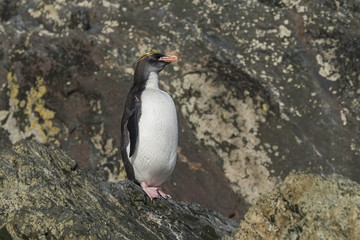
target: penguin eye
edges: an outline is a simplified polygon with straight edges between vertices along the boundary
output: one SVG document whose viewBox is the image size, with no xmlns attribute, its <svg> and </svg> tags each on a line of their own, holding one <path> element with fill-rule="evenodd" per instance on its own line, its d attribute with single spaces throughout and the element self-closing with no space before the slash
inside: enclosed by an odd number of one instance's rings
<svg viewBox="0 0 360 240">
<path fill-rule="evenodd" d="M 158 59 L 155 57 L 152 58 L 153 61 L 157 61 Z"/>
</svg>

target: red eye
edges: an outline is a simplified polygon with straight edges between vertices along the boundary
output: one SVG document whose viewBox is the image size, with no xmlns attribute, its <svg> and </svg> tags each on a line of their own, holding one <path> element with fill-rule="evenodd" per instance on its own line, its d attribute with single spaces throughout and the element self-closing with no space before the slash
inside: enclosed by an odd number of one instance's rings
<svg viewBox="0 0 360 240">
<path fill-rule="evenodd" d="M 153 60 L 156 61 L 157 61 L 157 58 L 153 57 Z"/>
</svg>

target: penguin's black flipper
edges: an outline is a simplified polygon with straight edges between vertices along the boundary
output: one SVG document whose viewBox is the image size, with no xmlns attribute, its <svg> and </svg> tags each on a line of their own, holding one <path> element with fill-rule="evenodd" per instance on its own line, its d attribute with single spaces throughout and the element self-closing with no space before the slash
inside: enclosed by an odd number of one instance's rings
<svg viewBox="0 0 360 240">
<path fill-rule="evenodd" d="M 138 135 L 139 130 L 138 123 L 138 112 L 136 108 L 134 112 L 128 120 L 127 129 L 130 135 L 130 148 L 129 157 L 130 157 L 134 154 L 136 146 Z"/>
<path fill-rule="evenodd" d="M 124 111 L 123 117 L 121 123 L 121 153 L 124 165 L 127 175 L 129 179 L 136 182 L 134 171 L 133 167 L 129 159 L 135 152 L 138 135 L 138 120 L 140 116 L 140 109 L 141 107 L 137 97 L 136 96 L 132 99 L 128 99 Z M 128 156 L 127 149 L 127 148 L 130 143 L 130 151 Z"/>
</svg>

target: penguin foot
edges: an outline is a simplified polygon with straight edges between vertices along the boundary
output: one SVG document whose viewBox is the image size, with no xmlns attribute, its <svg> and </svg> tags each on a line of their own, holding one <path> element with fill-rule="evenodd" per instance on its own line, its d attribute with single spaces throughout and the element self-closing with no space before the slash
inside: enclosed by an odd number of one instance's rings
<svg viewBox="0 0 360 240">
<path fill-rule="evenodd" d="M 150 197 L 150 199 L 163 197 L 164 198 L 171 198 L 171 196 L 162 192 L 161 187 L 162 186 L 154 187 L 150 187 L 145 183 L 147 182 L 141 182 L 141 184 L 140 184 L 145 193 Z"/>
</svg>

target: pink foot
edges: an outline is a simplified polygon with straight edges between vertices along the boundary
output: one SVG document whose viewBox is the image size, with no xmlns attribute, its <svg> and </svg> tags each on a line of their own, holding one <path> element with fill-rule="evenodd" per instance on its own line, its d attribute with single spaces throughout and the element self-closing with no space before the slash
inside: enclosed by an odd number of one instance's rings
<svg viewBox="0 0 360 240">
<path fill-rule="evenodd" d="M 157 187 L 151 187 L 147 186 L 146 182 L 141 182 L 141 186 L 144 191 L 150 198 L 151 199 L 159 197 L 159 195 Z"/>
<path fill-rule="evenodd" d="M 160 196 L 164 198 L 171 198 L 171 196 L 162 192 L 161 187 L 162 186 L 154 187 L 150 187 L 145 183 L 147 182 L 141 182 L 141 186 L 144 191 L 150 198 L 151 199 L 155 198 L 159 198 Z"/>
</svg>

